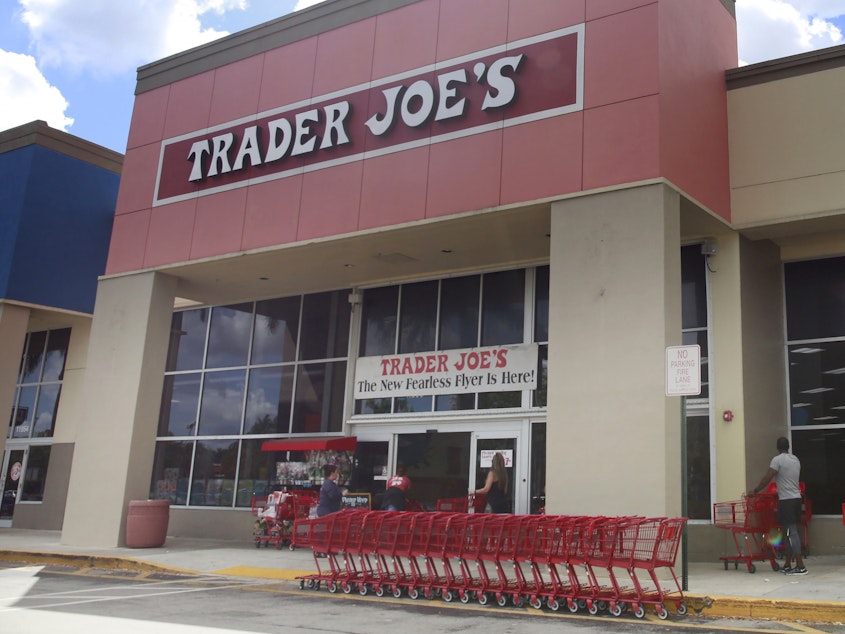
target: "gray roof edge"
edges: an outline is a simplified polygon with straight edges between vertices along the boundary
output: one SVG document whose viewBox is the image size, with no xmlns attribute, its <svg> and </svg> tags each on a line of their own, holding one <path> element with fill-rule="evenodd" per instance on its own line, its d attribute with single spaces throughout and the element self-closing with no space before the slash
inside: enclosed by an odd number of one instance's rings
<svg viewBox="0 0 845 634">
<path fill-rule="evenodd" d="M 258 25 L 138 68 L 135 94 L 140 94 L 195 75 L 298 41 L 415 3 L 421 0 L 325 0 L 319 4 Z"/>
<path fill-rule="evenodd" d="M 36 120 L 31 122 L 0 132 L 0 153 L 8 152 L 31 145 L 38 145 L 77 159 L 117 174 L 121 173 L 124 155 L 63 131 L 52 128 L 44 121 Z"/>
<path fill-rule="evenodd" d="M 845 44 L 826 48 L 753 64 L 726 71 L 727 90 L 740 88 L 767 83 L 845 66 Z"/>
</svg>

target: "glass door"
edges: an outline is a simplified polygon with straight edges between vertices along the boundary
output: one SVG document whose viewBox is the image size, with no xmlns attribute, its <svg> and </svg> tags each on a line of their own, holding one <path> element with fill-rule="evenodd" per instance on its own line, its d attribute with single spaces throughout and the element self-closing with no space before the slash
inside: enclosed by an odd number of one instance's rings
<svg viewBox="0 0 845 634">
<path fill-rule="evenodd" d="M 26 449 L 10 449 L 5 452 L 3 464 L 3 479 L 0 483 L 0 488 L 2 488 L 2 498 L 0 498 L 0 527 L 10 527 L 15 507 L 18 491 L 18 487 L 22 478 L 26 452 Z"/>
<path fill-rule="evenodd" d="M 489 471 L 492 465 L 493 455 L 498 452 L 503 455 L 508 476 L 507 496 L 509 512 L 522 514 L 527 513 L 525 483 L 526 479 L 523 462 L 519 456 L 519 434 L 514 432 L 475 432 L 472 439 L 472 463 L 470 473 L 470 488 L 477 489 L 483 488 Z"/>
</svg>

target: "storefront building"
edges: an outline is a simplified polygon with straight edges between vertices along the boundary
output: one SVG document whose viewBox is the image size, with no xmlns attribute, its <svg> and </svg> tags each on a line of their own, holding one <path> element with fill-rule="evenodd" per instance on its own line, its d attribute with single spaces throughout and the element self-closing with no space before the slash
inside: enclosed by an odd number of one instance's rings
<svg viewBox="0 0 845 634">
<path fill-rule="evenodd" d="M 36 121 L 0 133 L 0 411 L 11 412 L 9 425 L 0 442 L 1 469 L 0 474 L 0 526 L 61 530 L 75 437 L 79 387 L 82 381 L 98 276 L 104 273 L 123 156 L 48 126 L 44 121 Z"/>
<path fill-rule="evenodd" d="M 351 489 L 378 497 L 389 474 L 404 463 L 423 509 L 481 485 L 491 452 L 503 450 L 508 460 L 513 512 L 690 515 L 692 556 L 710 557 L 724 546 L 710 519 L 712 502 L 736 499 L 765 471 L 778 435 L 791 436 L 814 504 L 813 551 L 832 550 L 843 491 L 838 416 L 838 341 L 845 336 L 842 214 L 834 110 L 840 50 L 738 69 L 732 1 L 613 0 L 330 0 L 308 9 L 141 68 L 105 274 L 99 281 L 77 421 L 62 540 L 75 545 L 121 544 L 128 500 L 157 497 L 171 500 L 170 534 L 244 538 L 249 534 L 251 497 L 277 485 L 310 486 L 322 461 L 337 460 Z M 701 394 L 667 397 L 666 350 L 682 344 L 701 346 Z"/>
</svg>

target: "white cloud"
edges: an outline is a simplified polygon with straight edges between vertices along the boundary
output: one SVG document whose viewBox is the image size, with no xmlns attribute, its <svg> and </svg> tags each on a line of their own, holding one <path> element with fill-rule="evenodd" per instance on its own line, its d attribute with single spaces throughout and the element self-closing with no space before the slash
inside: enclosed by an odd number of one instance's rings
<svg viewBox="0 0 845 634">
<path fill-rule="evenodd" d="M 0 50 L 0 130 L 11 128 L 38 119 L 46 121 L 53 128 L 65 130 L 74 123 L 72 119 L 64 115 L 69 104 L 58 89 L 47 81 L 38 69 L 34 58 L 27 55 Z"/>
<path fill-rule="evenodd" d="M 294 11 L 296 11 L 311 7 L 322 2 L 324 0 L 298 0 L 294 7 Z"/>
<path fill-rule="evenodd" d="M 76 73 L 85 72 L 103 76 L 115 75 L 134 71 L 136 67 L 224 36 L 227 32 L 202 27 L 200 16 L 210 12 L 220 14 L 233 10 L 245 10 L 247 0 L 114 0 L 19 0 L 22 21 L 29 27 L 32 48 L 41 68 L 59 68 Z"/>
<path fill-rule="evenodd" d="M 739 58 L 742 64 L 758 62 L 840 44 L 844 39 L 840 29 L 828 19 L 845 15 L 845 0 L 737 0 L 736 6 L 738 33 Z"/>
</svg>

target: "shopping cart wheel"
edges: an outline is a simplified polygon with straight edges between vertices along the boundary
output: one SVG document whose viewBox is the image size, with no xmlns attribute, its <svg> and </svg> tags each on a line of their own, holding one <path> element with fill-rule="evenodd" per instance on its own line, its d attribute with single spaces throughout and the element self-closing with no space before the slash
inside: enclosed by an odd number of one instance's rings
<svg viewBox="0 0 845 634">
<path fill-rule="evenodd" d="M 408 588 L 408 595 L 412 600 L 416 600 L 419 596 L 419 592 L 417 588 L 412 586 Z"/>
<path fill-rule="evenodd" d="M 332 580 L 331 580 L 327 582 L 327 588 L 330 593 L 336 593 L 338 588 L 336 581 Z"/>
<path fill-rule="evenodd" d="M 524 601 L 522 596 L 518 594 L 514 594 L 513 596 L 512 594 L 512 601 L 514 606 L 520 609 L 523 605 L 523 601 Z"/>
<path fill-rule="evenodd" d="M 303 580 L 300 580 L 299 583 L 299 589 L 302 590 L 304 589 L 305 585 Z"/>
<path fill-rule="evenodd" d="M 655 608 L 657 615 L 662 621 L 668 618 L 668 611 L 663 604 L 656 604 Z"/>
<path fill-rule="evenodd" d="M 296 550 L 296 546 L 292 543 L 290 543 L 288 547 L 290 551 L 294 551 Z"/>
<path fill-rule="evenodd" d="M 633 613 L 635 617 L 639 619 L 643 618 L 645 614 L 645 610 L 643 606 L 638 604 L 636 604 L 633 608 Z"/>
<path fill-rule="evenodd" d="M 496 598 L 497 604 L 500 607 L 505 607 L 507 603 L 507 598 L 505 595 L 497 594 Z"/>
<path fill-rule="evenodd" d="M 610 614 L 615 617 L 620 617 L 623 612 L 623 607 L 619 604 L 615 603 L 611 603 L 609 610 Z"/>
<path fill-rule="evenodd" d="M 595 616 L 599 611 L 597 603 L 593 602 L 588 602 L 587 609 L 589 614 Z"/>
<path fill-rule="evenodd" d="M 535 596 L 531 596 L 529 600 L 530 606 L 538 610 L 543 608 L 543 604 L 542 600 L 539 597 Z"/>
<path fill-rule="evenodd" d="M 374 594 L 378 597 L 383 597 L 385 593 L 385 591 L 383 587 L 379 585 L 380 586 L 375 586 L 374 590 Z"/>
<path fill-rule="evenodd" d="M 756 571 L 756 567 L 753 563 L 749 563 L 748 568 L 748 572 L 752 574 L 754 574 Z"/>
<path fill-rule="evenodd" d="M 554 597 L 548 597 L 546 600 L 546 604 L 550 610 L 557 612 L 560 608 L 560 602 Z"/>
<path fill-rule="evenodd" d="M 677 613 L 679 616 L 683 616 L 687 614 L 688 610 L 688 609 L 685 603 L 682 602 L 677 605 Z"/>
<path fill-rule="evenodd" d="M 402 594 L 402 588 L 399 586 L 394 586 L 392 590 L 392 594 L 394 598 L 400 598 Z"/>
<path fill-rule="evenodd" d="M 446 602 L 452 602 L 452 601 L 454 597 L 453 592 L 449 589 L 444 589 L 442 593 L 442 599 Z"/>
<path fill-rule="evenodd" d="M 363 584 L 359 584 L 359 586 L 358 591 L 360 596 L 366 596 L 368 593 L 369 589 L 367 585 L 368 584 L 361 583 Z"/>
<path fill-rule="evenodd" d="M 460 591 L 459 592 L 459 599 L 462 604 L 466 604 L 468 603 L 470 599 L 470 594 L 467 592 L 462 590 Z"/>
<path fill-rule="evenodd" d="M 315 584 L 315 581 L 312 579 L 308 579 L 306 584 L 309 589 L 313 589 Z"/>
<path fill-rule="evenodd" d="M 568 600 L 567 605 L 568 608 L 570 612 L 574 614 L 578 612 L 580 607 L 578 602 L 574 600 Z"/>
<path fill-rule="evenodd" d="M 345 581 L 341 583 L 341 588 L 343 592 L 343 593 L 348 594 L 352 593 L 351 592 L 352 588 L 351 584 L 350 584 Z"/>
<path fill-rule="evenodd" d="M 727 572 L 728 568 L 728 562 L 726 559 L 724 562 L 724 568 Z"/>
<path fill-rule="evenodd" d="M 483 606 L 483 605 L 487 605 L 489 601 L 489 597 L 487 593 L 483 592 L 479 592 L 477 596 L 478 603 Z"/>
</svg>

